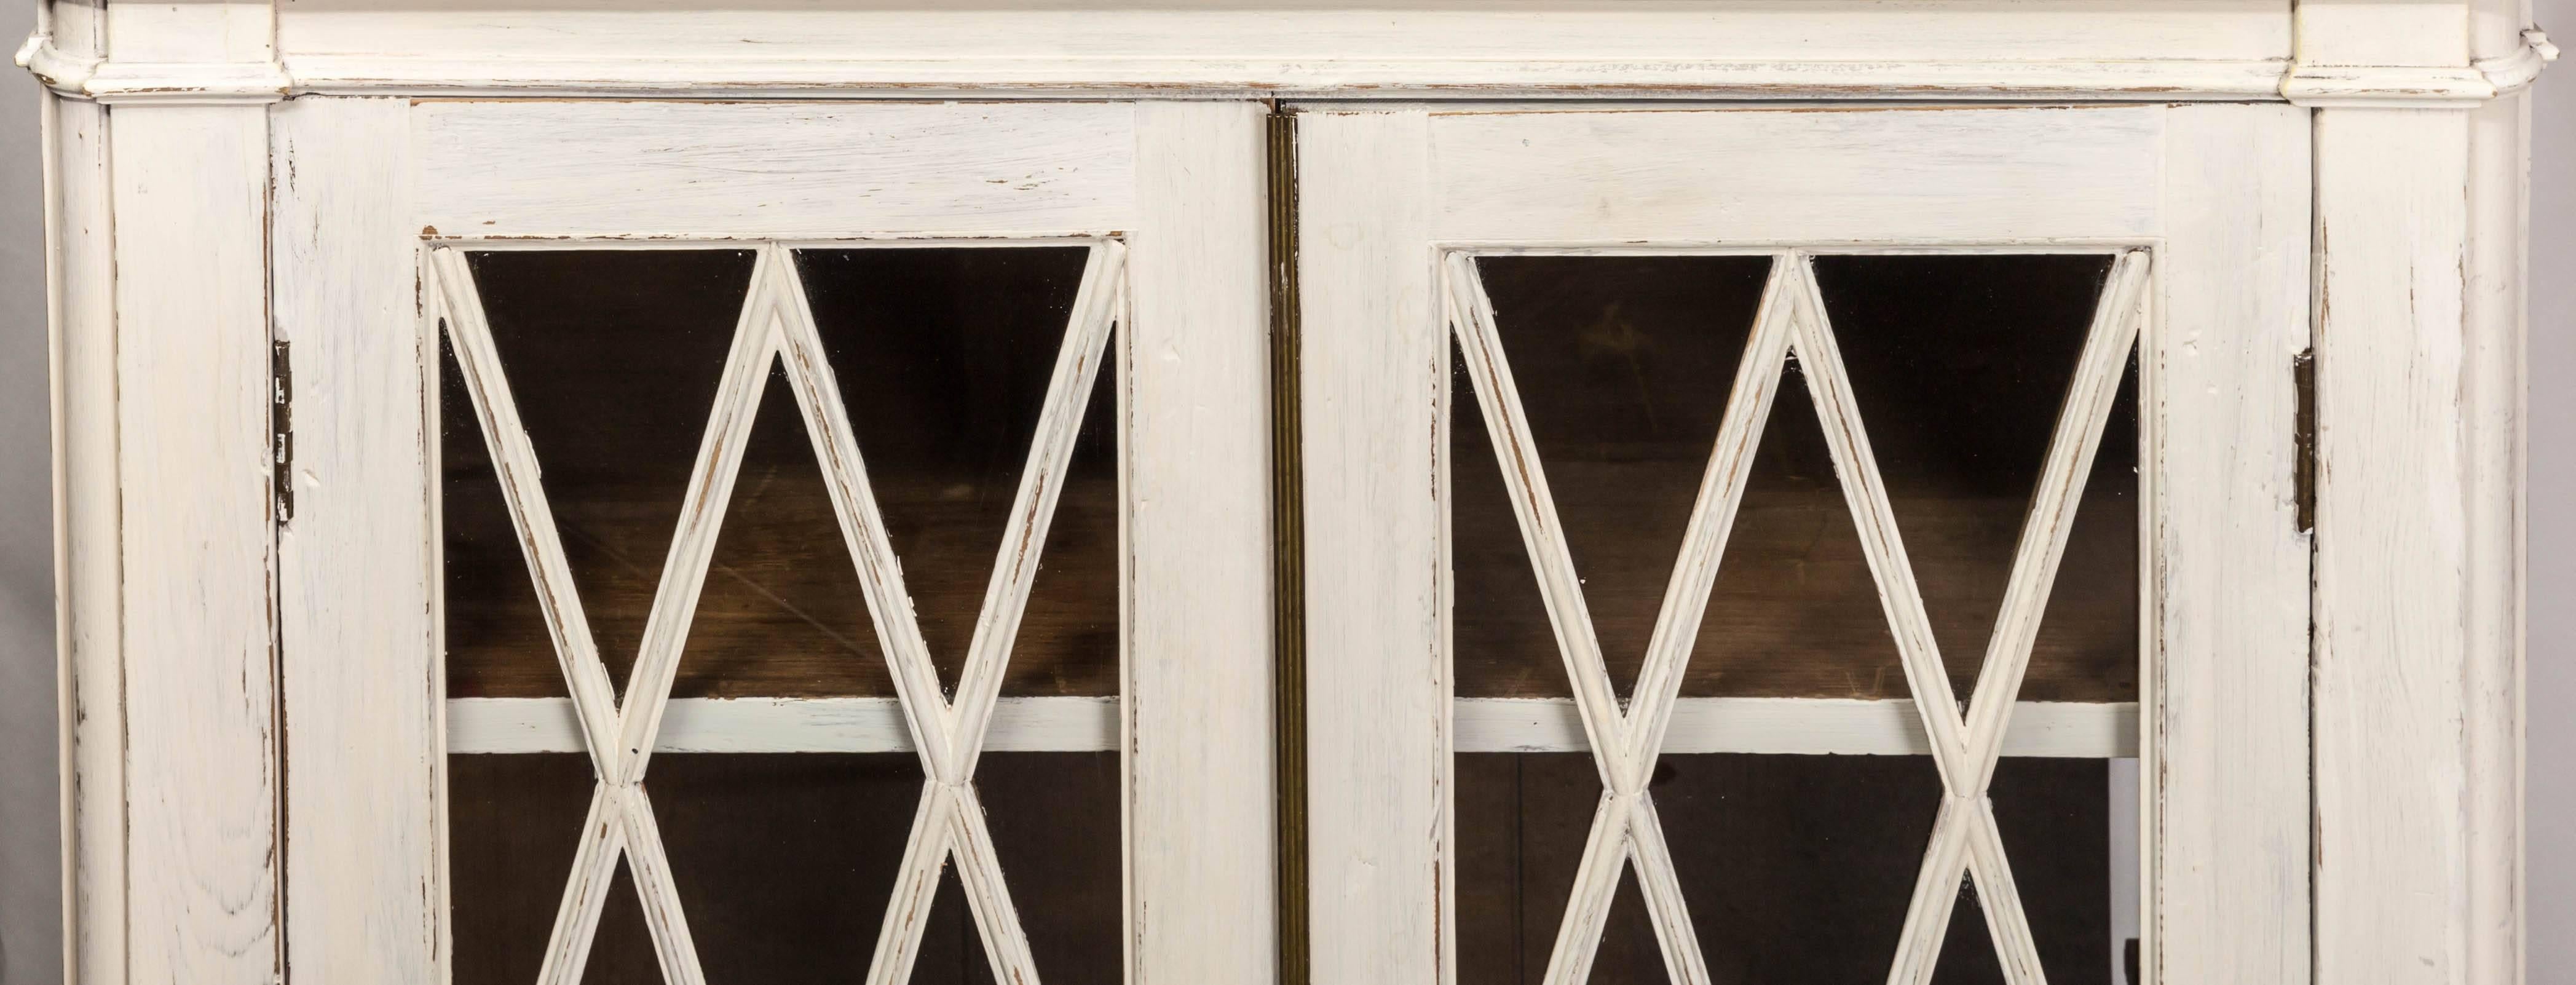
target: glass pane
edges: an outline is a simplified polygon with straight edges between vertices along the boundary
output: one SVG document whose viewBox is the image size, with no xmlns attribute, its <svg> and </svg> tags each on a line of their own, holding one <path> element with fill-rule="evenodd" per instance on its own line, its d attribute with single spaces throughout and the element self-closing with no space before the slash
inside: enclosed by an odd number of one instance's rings
<svg viewBox="0 0 2576 985">
<path fill-rule="evenodd" d="M 1755 257 L 1487 257 L 1477 262 L 1496 325 L 1613 682 L 1623 696 L 1635 681 L 1709 456 L 1771 262 Z M 1458 459 L 1452 469 L 1458 692 L 1462 697 L 1570 694 L 1545 610 L 1527 607 L 1537 599 L 1534 580 L 1469 379 L 1453 357 L 1451 447 Z"/>
<path fill-rule="evenodd" d="M 1087 258 L 1082 248 L 1022 249 L 874 249 L 798 251 L 798 264 L 918 618 L 943 683 L 952 688 L 976 626 Z M 1005 694 L 1117 694 L 1117 512 L 1112 375 L 1102 373 L 1083 434 L 1057 513 L 1038 579 L 1006 678 Z"/>
<path fill-rule="evenodd" d="M 1700 947 L 1715 982 L 1882 983 L 1888 975 L 1942 792 L 1937 772 L 1927 757 L 1696 754 L 1662 756 L 1651 790 Z M 1550 958 L 1601 786 L 1588 753 L 1478 753 L 1457 757 L 1460 981 L 1538 983 Z M 2011 862 L 2050 982 L 2106 982 L 2112 954 L 2105 761 L 2008 759 L 1999 766 L 1995 799 Z M 1665 977 L 1661 954 L 1630 868 L 1594 964 L 1593 981 L 1659 981 Z M 1997 968 L 1982 909 L 1963 897 L 1942 951 L 1937 981 L 1964 985 Z"/>
<path fill-rule="evenodd" d="M 783 368 L 773 367 L 758 410 L 674 682 L 674 697 L 893 695 L 892 678 L 805 422 Z"/>
<path fill-rule="evenodd" d="M 537 980 L 592 794 L 592 771 L 582 754 L 449 755 L 447 797 L 453 981 L 458 985 L 526 985 Z"/>
<path fill-rule="evenodd" d="M 763 755 L 665 754 L 653 758 L 647 788 L 670 860 L 671 871 L 708 982 L 801 981 L 860 977 L 867 968 L 898 874 L 924 781 L 918 759 L 911 753 Z"/>
<path fill-rule="evenodd" d="M 978 618 L 1088 252 L 1079 248 L 809 250 L 799 258 L 829 357 L 933 661 L 951 687 Z M 646 250 L 476 253 L 471 264 L 508 382 L 527 428 L 602 656 L 622 689 L 658 579 L 748 281 L 750 252 Z M 809 436 L 783 373 L 773 368 L 674 685 L 674 697 L 892 695 L 891 682 Z M 1096 379 L 1004 683 L 1006 695 L 1108 695 L 1118 693 L 1118 513 L 1114 360 Z M 450 694 L 487 697 L 559 696 L 566 692 L 468 397 L 448 355 L 441 383 L 446 496 Z"/>
<path fill-rule="evenodd" d="M 2109 265 L 2107 255 L 1827 256 L 1814 261 L 1827 309 L 1955 690 L 1967 694 L 1983 656 L 2033 491 Z M 1657 614 L 1768 267 L 1761 257 L 1500 257 L 1478 263 L 1614 685 L 1626 696 Z M 1911 696 L 1800 364 L 1792 358 L 1771 411 L 1682 685 L 1683 696 L 1898 698 Z M 1454 345 L 1449 430 L 1456 693 L 1463 697 L 1562 697 L 1572 693 L 1475 394 Z M 2031 662 L 2024 700 L 2124 701 L 2136 699 L 2138 589 L 2135 371 L 2123 377 Z"/>
<path fill-rule="evenodd" d="M 619 861 L 583 968 L 582 985 L 661 985 L 667 980 L 661 970 L 658 955 L 628 861 Z"/>
<path fill-rule="evenodd" d="M 818 250 L 800 257 L 828 358 L 935 661 L 952 683 L 981 608 L 1086 260 L 1085 249 Z M 750 251 L 575 251 L 474 257 L 500 360 L 529 430 L 585 605 L 621 685 L 663 563 L 748 283 Z M 658 754 L 645 785 L 697 953 L 710 981 L 825 981 L 857 977 L 869 967 L 924 787 L 915 753 Z M 770 368 L 674 685 L 675 698 L 891 696 L 891 678 L 800 407 L 782 369 Z M 1013 752 L 984 755 L 976 785 L 997 856 L 1039 969 L 1052 981 L 1109 982 L 1123 978 L 1120 758 L 1115 751 Z M 558 910 L 595 780 L 584 755 L 491 754 L 450 757 L 457 982 L 533 981 Z M 1121 675 L 1116 343 L 1091 390 L 1066 394 L 1085 414 L 1002 690 L 1017 696 L 1116 696 Z M 566 690 L 454 355 L 443 354 L 441 437 L 452 697 L 561 697 Z M 923 928 L 915 980 L 959 984 L 994 980 L 952 861 Z M 589 983 L 661 980 L 631 878 L 620 868 L 583 979 Z"/>
<path fill-rule="evenodd" d="M 1759 440 L 1746 486 L 1680 689 L 1682 696 L 1766 695 L 1877 699 L 1910 697 L 1901 661 L 1843 489 L 1837 477 L 1803 366 L 1793 359 L 1784 371 L 1769 418 Z"/>
<path fill-rule="evenodd" d="M 2003 597 L 2019 536 L 2109 265 L 2108 255 L 1826 256 L 1814 261 L 1818 282 L 1938 642 L 1958 694 L 1970 693 Z M 2117 441 L 2106 437 L 2078 516 L 2090 536 L 2070 544 L 2048 615 L 2073 623 L 2044 629 L 2021 694 L 2023 700 L 2135 701 L 2138 656 L 2134 392 L 2127 393 Z"/>
<path fill-rule="evenodd" d="M 439 389 L 441 500 L 443 530 L 444 632 L 448 694 L 452 697 L 562 697 L 568 693 L 508 506 L 453 350 L 441 329 Z"/>
<path fill-rule="evenodd" d="M 621 691 L 640 645 L 642 631 L 711 409 L 720 371 L 747 291 L 753 254 L 747 250 L 486 251 L 468 259 L 504 374 L 533 447 L 575 582 L 603 660 Z M 501 636 L 451 633 L 447 654 L 451 694 L 515 697 L 563 694 L 556 657 L 532 611 L 536 599 L 513 539 L 513 551 L 471 550 L 449 560 L 449 616 L 482 611 L 515 630 Z M 444 426 L 443 457 L 469 456 L 463 432 Z M 463 407 L 462 394 L 443 387 L 443 405 Z M 448 543 L 477 532 L 450 524 Z M 471 477 L 450 471 L 446 480 L 461 484 Z M 457 488 L 468 503 L 483 493 Z"/>
</svg>

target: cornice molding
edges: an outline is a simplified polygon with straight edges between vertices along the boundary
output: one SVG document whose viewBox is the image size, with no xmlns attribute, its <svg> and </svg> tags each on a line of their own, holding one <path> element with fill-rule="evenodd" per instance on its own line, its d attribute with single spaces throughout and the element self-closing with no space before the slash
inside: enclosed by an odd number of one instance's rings
<svg viewBox="0 0 2576 985">
<path fill-rule="evenodd" d="M 293 82 L 276 62 L 190 63 L 122 62 L 72 57 L 53 45 L 50 34 L 32 33 L 13 57 L 16 64 L 32 73 L 41 84 L 60 96 L 112 104 L 218 105 L 270 103 L 287 98 Z"/>
<path fill-rule="evenodd" d="M 2526 88 L 2558 54 L 2558 49 L 2538 27 L 2522 31 L 2522 45 L 2511 53 L 2476 61 L 2466 66 L 2346 66 L 2294 65 L 2282 81 L 2280 96 L 2295 105 L 2332 108 L 2450 108 L 2467 109 Z"/>
<path fill-rule="evenodd" d="M 101 59 L 72 57 L 53 45 L 53 36 L 42 31 L 29 35 L 14 56 L 14 63 L 32 74 L 40 84 L 59 95 L 75 98 L 90 98 L 85 86 L 102 64 Z"/>
<path fill-rule="evenodd" d="M 136 104 L 260 104 L 304 94 L 360 95 L 631 96 L 718 94 L 742 98 L 898 94 L 1114 95 L 1133 92 L 1198 95 L 1568 96 L 1781 98 L 2142 99 L 2236 99 L 2274 95 L 2296 105 L 2322 107 L 2468 108 L 2527 88 L 2559 51 L 2536 27 L 2523 32 L 2521 48 L 2465 66 L 2327 66 L 2292 63 L 1863 63 L 1723 62 L 1604 66 L 1580 63 L 1497 66 L 1488 63 L 1240 62 L 982 60 L 880 63 L 680 64 L 644 59 L 506 65 L 432 58 L 309 57 L 281 62 L 137 63 L 70 56 L 45 33 L 30 34 L 14 61 L 63 97 Z"/>
<path fill-rule="evenodd" d="M 2478 60 L 2472 65 L 2483 74 L 2496 89 L 2498 95 L 2509 95 L 2528 87 L 2541 73 L 2546 66 L 2558 58 L 2559 50 L 2539 28 L 2533 27 L 2520 32 L 2523 45 L 2509 54 Z"/>
</svg>

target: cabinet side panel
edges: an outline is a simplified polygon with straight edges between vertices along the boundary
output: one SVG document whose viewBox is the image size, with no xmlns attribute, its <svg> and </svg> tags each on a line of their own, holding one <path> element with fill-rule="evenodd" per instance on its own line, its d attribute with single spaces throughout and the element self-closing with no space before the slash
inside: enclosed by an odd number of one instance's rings
<svg viewBox="0 0 2576 985">
<path fill-rule="evenodd" d="M 432 634 L 432 544 L 423 406 L 423 339 L 415 309 L 415 240 L 409 231 L 408 102 L 382 99 L 302 99 L 273 110 L 276 181 L 272 244 L 275 335 L 292 346 L 294 519 L 279 534 L 279 619 L 287 775 L 288 969 L 297 981 L 340 983 L 443 982 L 439 927 L 445 908 L 440 847 L 438 725 L 440 684 Z"/>
<path fill-rule="evenodd" d="M 58 605 L 64 768 L 65 980 L 82 985 L 125 981 L 125 728 L 121 652 L 116 382 L 106 109 L 96 103 L 47 97 L 50 241 L 58 543 Z"/>
<path fill-rule="evenodd" d="M 1267 281 L 1263 275 L 1265 151 L 1261 109 L 1252 103 L 1160 103 L 1137 108 L 1139 227 L 1130 235 L 1131 316 L 1124 347 L 1131 598 L 1127 668 L 1131 981 L 1140 983 L 1269 982 L 1276 971 L 1270 633 Z"/>
<path fill-rule="evenodd" d="M 2297 528 L 2294 360 L 2308 342 L 2310 137 L 2306 112 L 2289 107 L 2224 106 L 2174 108 L 2165 145 L 2166 235 L 2156 307 L 2142 362 L 2153 403 L 2147 423 L 2155 467 L 2149 535 L 2157 545 L 2150 597 L 2150 779 L 2150 871 L 2157 917 L 2148 930 L 2163 982 L 2288 983 L 2309 981 L 2308 622 L 2309 538 Z"/>
<path fill-rule="evenodd" d="M 2316 120 L 2318 240 L 2323 265 L 2318 289 L 2315 730 L 2317 979 L 2330 982 L 2454 983 L 2466 980 L 2464 669 L 2471 642 L 2468 570 L 2480 562 L 2468 540 L 2471 487 L 2464 400 L 2463 267 L 2470 114 L 2435 110 L 2327 109 Z"/>
<path fill-rule="evenodd" d="M 2468 427 L 2469 544 L 2466 688 L 2466 752 L 2471 785 L 2468 824 L 2470 981 L 2511 983 L 2522 981 L 2523 738 L 2524 556 L 2526 293 L 2529 96 L 2525 92 L 2482 106 L 2471 114 L 2470 212 L 2465 306 L 2466 332 L 2464 418 Z"/>
<path fill-rule="evenodd" d="M 1447 868 L 1449 692 L 1443 570 L 1439 405 L 1447 377 L 1445 331 L 1434 309 L 1427 118 L 1419 112 L 1312 114 L 1299 120 L 1298 154 L 1304 185 L 1299 192 L 1308 658 L 1309 896 L 1314 981 L 1430 983 L 1450 979 L 1441 903 L 1455 882 Z"/>
<path fill-rule="evenodd" d="M 265 107 L 180 106 L 119 109 L 113 115 L 116 300 L 128 756 L 130 980 L 198 985 L 271 985 L 278 970 L 278 724 L 274 673 L 269 442 L 269 350 L 264 244 L 268 154 Z"/>
</svg>

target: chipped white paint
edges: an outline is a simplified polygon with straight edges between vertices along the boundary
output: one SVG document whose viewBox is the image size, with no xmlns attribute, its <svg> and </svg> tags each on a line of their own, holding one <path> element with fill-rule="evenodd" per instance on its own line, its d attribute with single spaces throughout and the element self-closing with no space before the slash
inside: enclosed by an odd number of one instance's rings
<svg viewBox="0 0 2576 985">
<path fill-rule="evenodd" d="M 114 208 L 118 471 L 125 764 L 128 980 L 223 985 L 269 985 L 279 969 L 279 762 L 268 415 L 269 331 L 265 292 L 268 143 L 264 110 L 190 106 L 113 115 L 109 143 Z"/>
<path fill-rule="evenodd" d="M 1257 109 L 1245 103 L 846 103 L 818 97 L 1433 97 L 2273 101 L 2275 106 L 1521 113 L 1506 105 L 1321 110 L 1303 127 L 1312 863 L 1315 980 L 1437 983 L 1450 971 L 1447 762 L 1454 750 L 1594 750 L 1627 771 L 1659 750 L 1934 754 L 1973 784 L 1997 754 L 2142 756 L 2146 962 L 2156 982 L 2518 981 L 2522 105 L 2516 95 L 2557 52 L 2516 0 L 1829 0 L 1791 5 L 1574 0 L 1526 10 L 1420 3 L 1367 12 L 1306 0 L 1089 10 L 1047 0 L 947 9 L 924 4 L 487 3 L 465 12 L 390 0 L 50 1 L 17 58 L 51 90 L 46 119 L 64 698 L 67 958 L 74 982 L 441 982 L 445 949 L 441 745 L 592 750 L 604 777 L 548 974 L 571 982 L 617 860 L 631 860 L 670 980 L 693 982 L 691 949 L 637 780 L 655 749 L 912 748 L 941 766 L 912 847 L 914 887 L 953 852 L 981 916 L 1010 912 L 967 777 L 979 748 L 1118 748 L 1127 760 L 1129 980 L 1265 982 L 1272 969 L 1267 660 Z M 2145 688 L 2139 708 L 2009 703 L 1981 690 L 1963 718 L 1907 703 L 1670 699 L 1606 744 L 1600 703 L 1450 700 L 1436 436 L 1445 381 L 1440 249 L 2153 249 L 2155 274 L 2142 300 Z M 437 242 L 546 247 L 528 238 L 1122 241 L 1130 247 L 1118 348 L 1127 454 L 1126 700 L 871 703 L 615 702 L 579 628 L 559 638 L 578 704 L 443 702 L 436 674 L 435 475 L 423 346 L 452 297 L 413 292 L 424 230 Z M 2293 489 L 2291 356 L 2309 345 L 2310 161 L 2315 161 L 2321 453 L 2314 608 Z M 296 343 L 299 522 L 269 525 L 269 338 Z M 1988 813 L 1964 796 L 1945 809 L 1926 870 L 2008 883 Z M 1660 867 L 1661 839 L 1643 796 L 1600 826 L 1595 871 Z M 279 99 L 326 94 L 801 98 L 782 104 Z M 661 601 L 649 676 L 667 675 L 691 587 Z M 810 422 L 822 385 L 809 358 L 795 385 Z M 1683 896 L 1658 883 L 1650 908 L 1677 926 Z M 713 529 L 697 529 L 671 563 L 698 567 Z M 760 377 L 728 390 L 738 428 Z M 1026 967 L 1007 929 L 990 957 Z"/>
<path fill-rule="evenodd" d="M 1135 216 L 1135 108 L 1128 104 L 719 104 L 660 102 L 427 102 L 412 115 L 419 156 L 419 226 L 434 235 L 474 237 L 629 237 L 836 238 L 861 233 L 877 235 L 1007 235 L 1114 232 Z"/>
<path fill-rule="evenodd" d="M 598 775 L 589 825 L 550 941 L 540 982 L 579 983 L 611 878 L 621 857 L 629 864 L 666 981 L 694 985 L 704 979 L 643 786 L 687 633 L 756 409 L 773 367 L 783 365 L 832 493 L 833 506 L 893 674 L 902 715 L 927 774 L 920 809 L 870 969 L 871 982 L 907 982 L 940 871 L 955 858 L 997 979 L 1034 983 L 1038 976 L 971 787 L 973 772 L 1083 413 L 1124 296 L 1124 246 L 1113 240 L 1093 244 L 987 594 L 953 699 L 944 696 L 866 478 L 866 471 L 793 261 L 780 246 L 761 246 L 685 501 L 621 705 L 615 700 L 577 595 L 538 477 L 540 466 L 523 430 L 461 251 L 431 248 L 428 284 L 479 416 L 563 666 L 580 730 Z"/>
<path fill-rule="evenodd" d="M 60 687 L 63 911 L 65 980 L 73 985 L 103 985 L 126 980 L 127 906 L 125 801 L 126 733 L 122 664 L 121 529 L 118 514 L 117 387 L 107 110 L 77 101 L 45 99 L 42 106 L 52 397 L 58 683 Z M 41 27 L 55 33 L 74 58 L 92 58 L 103 50 L 102 19 L 92 7 L 68 4 L 38 11 Z"/>
<path fill-rule="evenodd" d="M 297 519 L 278 533 L 282 707 L 288 728 L 285 752 L 294 780 L 286 790 L 287 882 L 296 889 L 286 912 L 289 966 L 342 982 L 386 982 L 414 973 L 445 974 L 443 763 L 422 756 L 437 745 L 441 690 L 435 484 L 435 409 L 426 403 L 436 341 L 410 329 L 418 303 L 415 246 L 408 236 L 407 106 L 397 99 L 359 99 L 289 103 L 273 114 L 272 153 L 282 176 L 272 193 L 272 334 L 290 345 L 297 390 L 292 486 Z"/>
<path fill-rule="evenodd" d="M 276 5 L 239 1 L 153 8 L 207 36 L 236 38 L 246 54 L 218 61 L 158 59 L 143 45 L 107 61 L 56 47 L 41 27 L 19 59 L 61 95 L 107 101 L 269 101 L 306 94 L 578 95 L 771 97 L 1005 95 L 1373 96 L 1394 93 L 1503 96 L 1620 95 L 1705 98 L 2208 99 L 2435 105 L 2480 101 L 2518 88 L 2550 51 L 2543 40 L 2471 63 L 2456 40 L 2466 19 L 2460 2 L 2290 4 L 2276 0 L 2206 0 L 2150 5 L 2114 0 L 1985 4 L 1956 0 L 1895 4 L 1848 0 L 1770 8 L 1704 0 L 1649 5 L 1589 0 L 1510 10 L 1394 4 L 1364 15 L 1310 0 L 1246 4 L 1210 2 L 1120 11 L 1029 0 L 959 9 L 887 3 L 722 11 L 719 27 L 704 2 L 651 0 L 569 7 L 505 1 L 462 15 L 383 0 L 333 0 Z M 2412 35 L 2420 47 L 2381 42 Z"/>
<path fill-rule="evenodd" d="M 1525 112 L 1491 108 L 1318 111 L 1302 127 L 1311 668 L 1312 733 L 1316 974 L 1385 967 L 1393 981 L 1441 981 L 1455 972 L 1447 913 L 1447 756 L 1490 747 L 1492 705 L 1458 701 L 1451 715 L 1412 716 L 1417 701 L 1447 699 L 1439 408 L 1447 374 L 1430 302 L 1449 306 L 1501 447 L 1517 441 L 1508 382 L 1473 291 L 1442 294 L 1429 279 L 1438 251 L 1779 253 L 1814 234 L 1832 251 L 2129 251 L 2100 314 L 2075 408 L 2062 424 L 2041 503 L 2069 503 L 2131 337 L 2150 347 L 2143 387 L 2163 417 L 2141 425 L 2156 455 L 2142 485 L 2200 492 L 2154 499 L 2140 530 L 2150 559 L 2141 653 L 2149 670 L 2180 676 L 2196 695 L 2132 749 L 2152 758 L 2168 747 L 2193 769 L 2156 776 L 2164 826 L 2148 884 L 2156 917 L 2195 931 L 2163 946 L 2216 981 L 2304 981 L 2305 929 L 2256 919 L 2225 927 L 2226 914 L 2304 912 L 2306 882 L 2278 878 L 2285 860 L 2305 857 L 2304 559 L 2283 492 L 2292 455 L 2288 395 L 2304 228 L 2272 219 L 2304 198 L 2304 157 L 2279 147 L 2305 136 L 2295 112 L 2248 107 L 1777 112 Z M 1919 706 L 1911 735 L 1855 741 L 1930 754 L 1952 786 L 1894 981 L 1918 981 L 1930 970 L 1960 875 L 1974 875 L 2015 981 L 2040 977 L 1982 790 L 1997 752 L 2016 747 L 2005 712 L 2062 529 L 2062 511 L 2042 510 L 2026 533 L 2018 582 L 1975 699 L 1962 717 L 1945 698 Z M 1608 787 L 1550 977 L 1578 981 L 1619 868 L 1637 863 L 1675 981 L 1698 979 L 1682 897 L 1654 877 L 1659 844 L 1644 797 L 1624 798 L 1619 779 L 1659 747 L 1598 698 L 1597 664 L 1567 572 L 1553 569 L 1549 602 L 1579 698 L 1546 708 L 1560 747 L 1594 747 Z M 1816 379 L 1820 414 L 1845 425 L 1836 458 L 1859 514 L 1885 519 L 1860 435 L 1867 417 L 1837 386 L 1829 333 L 1805 275 L 1784 273 L 1755 333 L 1754 390 L 1771 359 L 1761 339 L 1783 332 Z M 1919 686 L 1946 693 L 1894 532 L 1876 521 L 1870 552 Z M 1542 478 L 1523 460 L 1514 503 L 1544 574 L 1554 551 Z M 1706 554 L 1695 531 L 1674 579 L 1694 583 Z M 1715 456 L 1702 511 L 1723 506 L 1724 453 Z M 2147 278 L 2143 244 L 2178 259 Z M 1862 714 L 1847 703 L 1816 708 L 1817 722 Z M 1471 283 L 1473 269 L 1451 260 L 1449 283 Z M 1677 704 L 1662 749 L 1684 735 Z M 2214 870 L 2201 860 L 2224 856 L 2249 865 Z M 1661 701 L 1641 685 L 1640 710 Z"/>
</svg>

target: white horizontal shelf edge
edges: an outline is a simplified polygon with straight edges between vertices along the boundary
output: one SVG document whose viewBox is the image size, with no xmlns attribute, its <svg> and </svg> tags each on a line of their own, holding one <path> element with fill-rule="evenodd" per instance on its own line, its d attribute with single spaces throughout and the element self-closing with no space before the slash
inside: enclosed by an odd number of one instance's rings
<svg viewBox="0 0 2576 985">
<path fill-rule="evenodd" d="M 1928 755 L 1931 750 L 1911 699 L 1685 698 L 1678 699 L 1662 748 L 1666 754 L 1719 753 L 1882 755 Z M 2004 756 L 2097 758 L 2136 757 L 2139 742 L 2136 703 L 2017 702 L 2003 745 Z M 1457 699 L 1453 710 L 1457 752 L 1567 752 L 1587 749 L 1577 710 L 1568 699 Z"/>
<path fill-rule="evenodd" d="M 1914 755 L 1930 751 L 1911 701 L 1771 698 L 1681 698 L 1664 745 L 1667 753 Z M 895 698 L 672 699 L 656 751 L 746 753 L 911 751 L 912 743 Z M 447 750 L 452 753 L 575 753 L 582 749 L 570 702 L 551 698 L 458 698 L 447 701 Z M 2137 706 L 2133 703 L 2020 702 L 2002 751 L 2007 756 L 2103 758 L 2137 755 Z M 1120 704 L 1115 697 L 1000 698 L 988 747 L 991 751 L 1104 751 L 1118 748 Z M 1458 752 L 1575 752 L 1587 749 L 1577 711 L 1564 699 L 1465 698 L 1453 703 Z"/>
</svg>

